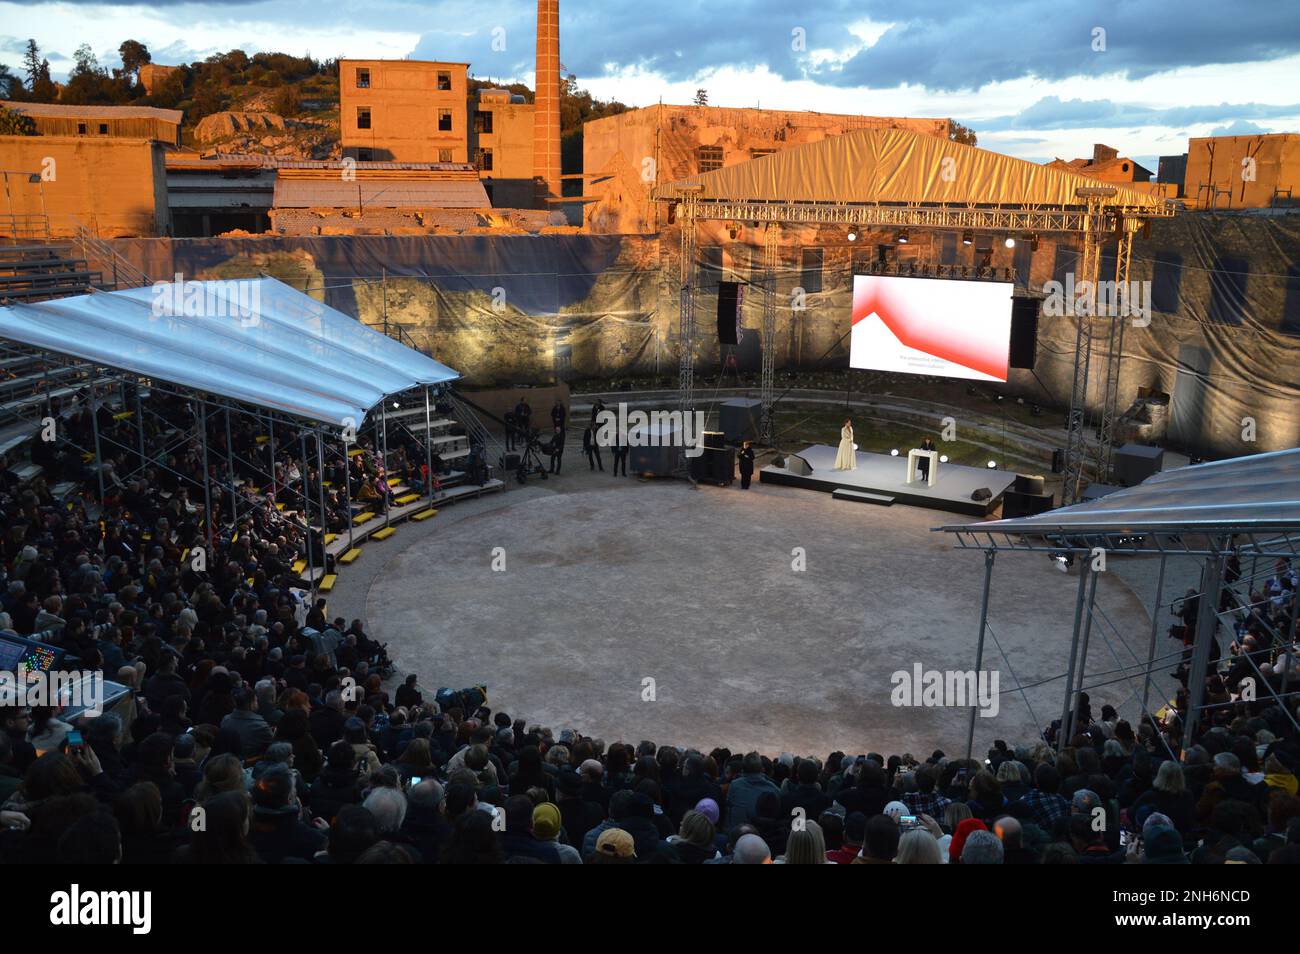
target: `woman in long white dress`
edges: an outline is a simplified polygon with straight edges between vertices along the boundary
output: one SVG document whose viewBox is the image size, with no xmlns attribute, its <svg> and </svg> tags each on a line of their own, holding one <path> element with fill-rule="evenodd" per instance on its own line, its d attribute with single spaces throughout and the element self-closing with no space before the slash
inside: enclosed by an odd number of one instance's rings
<svg viewBox="0 0 1300 954">
<path fill-rule="evenodd" d="M 845 419 L 841 431 L 841 440 L 839 444 L 834 469 L 837 470 L 856 470 L 856 458 L 853 429 L 851 419 Z"/>
</svg>

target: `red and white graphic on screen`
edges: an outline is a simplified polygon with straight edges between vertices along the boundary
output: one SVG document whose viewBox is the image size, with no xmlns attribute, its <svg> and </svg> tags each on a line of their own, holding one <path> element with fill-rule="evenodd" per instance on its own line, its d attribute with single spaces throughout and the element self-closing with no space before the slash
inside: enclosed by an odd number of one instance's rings
<svg viewBox="0 0 1300 954">
<path fill-rule="evenodd" d="M 854 276 L 850 352 L 850 367 L 996 381 L 1007 380 L 1012 284 L 862 275 Z"/>
</svg>

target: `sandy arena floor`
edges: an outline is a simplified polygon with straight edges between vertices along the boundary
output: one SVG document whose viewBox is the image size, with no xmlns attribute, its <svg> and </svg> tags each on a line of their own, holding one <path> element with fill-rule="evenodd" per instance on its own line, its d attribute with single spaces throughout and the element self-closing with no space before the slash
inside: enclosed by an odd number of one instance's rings
<svg viewBox="0 0 1300 954">
<path fill-rule="evenodd" d="M 923 758 L 936 746 L 952 754 L 964 749 L 968 710 L 892 706 L 890 674 L 921 664 L 928 669 L 969 669 L 973 667 L 984 559 L 978 552 L 953 552 L 949 538 L 929 528 L 964 518 L 906 507 L 881 508 L 832 500 L 829 495 L 775 486 L 692 489 L 679 481 L 640 482 L 590 474 L 579 473 L 446 510 L 425 527 L 404 529 L 388 543 L 367 545 L 365 617 L 404 671 L 419 672 L 424 689 L 487 682 L 492 706 L 558 730 L 568 725 L 603 738 L 823 755 L 833 750 L 911 752 Z M 1077 582 L 1037 554 L 999 556 L 992 589 L 990 622 L 1007 660 L 990 639 L 984 666 L 1000 670 L 1000 712 L 976 721 L 977 752 L 999 737 L 1013 744 L 1034 738 L 1037 726 L 1060 716 L 1063 679 L 1027 691 L 1029 705 L 1014 688 L 1050 679 L 1064 671 Z M 1089 671 L 1102 673 L 1145 653 L 1150 618 L 1124 582 L 1111 572 L 1101 576 L 1097 602 L 1126 639 L 1107 643 L 1094 628 Z M 1092 692 L 1094 711 L 1108 701 L 1131 719 L 1138 713 L 1129 685 L 1122 683 Z M 806 552 L 806 571 L 792 570 L 795 547 Z M 502 548 L 505 570 L 493 571 L 494 548 Z"/>
</svg>

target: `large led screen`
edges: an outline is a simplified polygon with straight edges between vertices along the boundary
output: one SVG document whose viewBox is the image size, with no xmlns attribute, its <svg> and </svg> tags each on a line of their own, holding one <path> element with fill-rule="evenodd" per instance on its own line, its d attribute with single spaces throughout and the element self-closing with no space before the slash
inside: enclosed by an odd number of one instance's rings
<svg viewBox="0 0 1300 954">
<path fill-rule="evenodd" d="M 850 343 L 850 367 L 855 368 L 1003 382 L 1007 381 L 1013 283 L 860 275 L 854 276 Z"/>
</svg>

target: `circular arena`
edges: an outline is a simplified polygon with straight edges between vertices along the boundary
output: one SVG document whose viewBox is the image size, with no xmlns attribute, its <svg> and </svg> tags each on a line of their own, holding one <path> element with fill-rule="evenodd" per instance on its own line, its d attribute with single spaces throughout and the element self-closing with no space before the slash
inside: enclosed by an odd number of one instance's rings
<svg viewBox="0 0 1300 954">
<path fill-rule="evenodd" d="M 509 494 L 422 535 L 386 553 L 364 596 L 364 617 L 402 670 L 420 673 L 423 687 L 487 684 L 492 703 L 557 732 L 567 727 L 610 740 L 657 739 L 705 749 L 811 752 L 881 749 L 927 757 L 934 748 L 965 753 L 967 709 L 894 705 L 894 673 L 974 667 L 984 561 L 929 529 L 951 516 L 921 509 L 861 507 L 778 485 L 693 489 L 686 483 L 614 480 L 583 465 L 577 475 Z M 997 739 L 1031 740 L 1062 708 L 1061 662 L 1069 643 L 1076 582 L 1045 559 L 1018 559 L 993 581 L 986 667 L 1000 671 L 999 702 L 976 720 L 975 750 L 982 752 Z M 1110 573 L 1099 584 L 1097 605 L 1124 638 L 1111 646 L 1128 665 L 1144 654 L 1150 626 L 1146 611 L 1125 583 Z M 1100 640 L 1090 659 L 1090 675 L 1119 667 Z M 1130 687 L 1122 682 L 1110 690 L 1114 703 L 1128 700 Z"/>
</svg>

